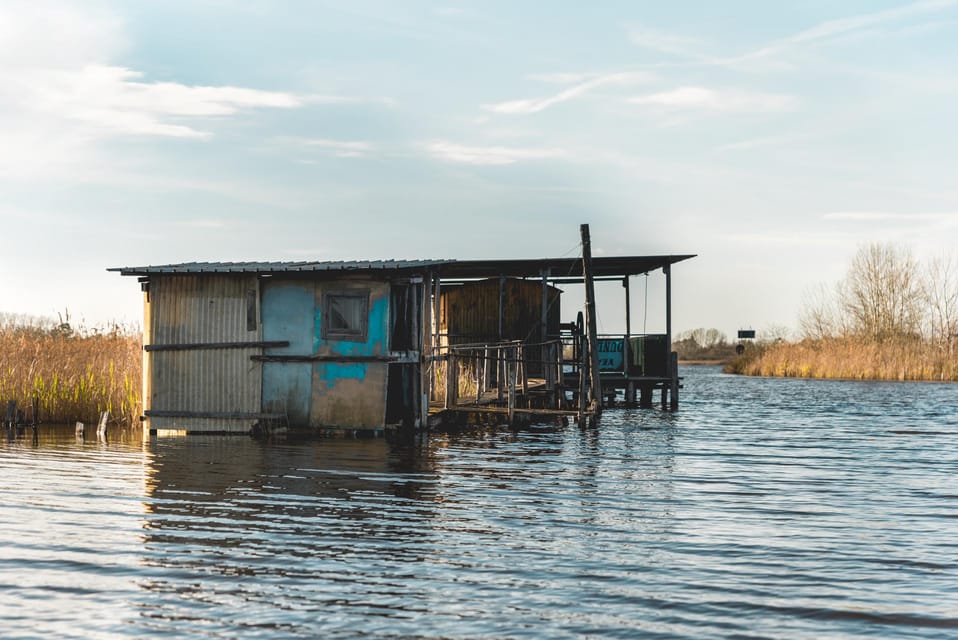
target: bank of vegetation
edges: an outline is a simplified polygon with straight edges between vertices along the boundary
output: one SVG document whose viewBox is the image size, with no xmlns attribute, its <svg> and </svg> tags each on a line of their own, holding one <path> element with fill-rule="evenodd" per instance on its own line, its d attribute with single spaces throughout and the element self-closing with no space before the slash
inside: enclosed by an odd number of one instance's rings
<svg viewBox="0 0 958 640">
<path fill-rule="evenodd" d="M 860 248 L 843 279 L 832 288 L 822 287 L 808 295 L 801 319 L 801 338 L 796 341 L 777 341 L 754 344 L 726 366 L 726 371 L 750 375 L 871 380 L 917 380 L 958 381 L 958 263 L 953 256 L 938 257 L 923 264 L 906 248 L 885 244 L 873 244 Z"/>
<path fill-rule="evenodd" d="M 729 342 L 726 335 L 717 329 L 698 328 L 680 333 L 673 339 L 672 348 L 678 355 L 680 362 L 689 363 L 707 363 L 722 364 L 730 361 L 736 356 L 735 345 Z"/>
<path fill-rule="evenodd" d="M 136 329 L 114 325 L 109 327 L 78 328 L 70 324 L 68 316 L 57 320 L 0 314 L 0 397 L 5 411 L 7 401 L 15 400 L 19 407 L 30 407 L 34 396 L 39 400 L 40 419 L 46 423 L 96 422 L 101 411 L 110 411 L 112 423 L 124 426 L 136 426 L 141 412 L 141 333 Z"/>
</svg>

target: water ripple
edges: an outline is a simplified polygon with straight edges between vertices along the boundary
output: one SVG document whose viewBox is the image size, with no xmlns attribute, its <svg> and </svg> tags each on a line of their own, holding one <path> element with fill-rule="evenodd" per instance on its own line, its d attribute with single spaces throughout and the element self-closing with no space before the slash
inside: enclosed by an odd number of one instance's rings
<svg viewBox="0 0 958 640">
<path fill-rule="evenodd" d="M 681 413 L 618 409 L 606 413 L 599 429 L 544 428 L 525 431 L 491 430 L 397 442 L 349 440 L 267 444 L 242 438 L 79 443 L 68 430 L 45 430 L 39 442 L 14 439 L 0 443 L 0 637 L 426 638 L 821 638 L 929 638 L 958 636 L 958 555 L 954 479 L 958 473 L 958 386 L 734 378 L 707 367 L 687 370 Z"/>
</svg>

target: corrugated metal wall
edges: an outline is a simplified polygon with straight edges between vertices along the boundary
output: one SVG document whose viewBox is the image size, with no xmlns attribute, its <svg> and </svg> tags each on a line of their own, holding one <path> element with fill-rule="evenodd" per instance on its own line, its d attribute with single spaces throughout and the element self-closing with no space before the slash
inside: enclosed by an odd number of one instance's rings
<svg viewBox="0 0 958 640">
<path fill-rule="evenodd" d="M 254 330 L 249 330 L 247 322 L 247 291 L 258 291 L 256 276 L 191 275 L 151 277 L 147 345 L 172 345 L 259 341 L 260 325 L 256 321 Z M 145 398 L 145 409 L 157 411 L 235 413 L 256 413 L 260 411 L 261 380 L 261 364 L 250 360 L 250 356 L 263 352 L 260 348 L 151 351 L 149 376 L 151 381 L 150 397 Z M 149 428 L 224 431 L 247 431 L 253 423 L 252 419 L 199 419 L 155 417 L 149 419 Z"/>
</svg>

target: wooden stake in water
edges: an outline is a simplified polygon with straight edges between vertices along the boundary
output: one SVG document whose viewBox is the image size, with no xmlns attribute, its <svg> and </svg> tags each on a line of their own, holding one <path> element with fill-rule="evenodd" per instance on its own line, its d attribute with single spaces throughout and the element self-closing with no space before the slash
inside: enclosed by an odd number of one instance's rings
<svg viewBox="0 0 958 640">
<path fill-rule="evenodd" d="M 98 424 L 96 433 L 98 438 L 105 438 L 107 434 L 109 415 L 109 411 L 105 411 L 100 414 L 99 424 Z"/>
</svg>

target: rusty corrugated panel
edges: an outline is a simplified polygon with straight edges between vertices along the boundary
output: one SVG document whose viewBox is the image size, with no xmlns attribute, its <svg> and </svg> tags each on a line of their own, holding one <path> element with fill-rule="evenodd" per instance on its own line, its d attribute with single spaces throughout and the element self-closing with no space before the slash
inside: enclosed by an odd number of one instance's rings
<svg viewBox="0 0 958 640">
<path fill-rule="evenodd" d="M 261 365 L 250 360 L 250 356 L 261 353 L 261 348 L 207 349 L 176 351 L 159 351 L 151 354 L 151 393 L 146 409 L 157 411 L 235 413 L 256 413 L 260 411 Z M 247 291 L 258 289 L 255 277 L 205 276 L 158 276 L 150 284 L 150 345 L 174 345 L 258 341 L 260 328 L 250 331 L 247 325 Z M 149 427 L 157 429 L 225 430 L 235 426 L 236 420 L 203 420 L 176 418 L 151 418 Z M 244 427 L 248 429 L 253 420 L 247 420 Z"/>
</svg>

